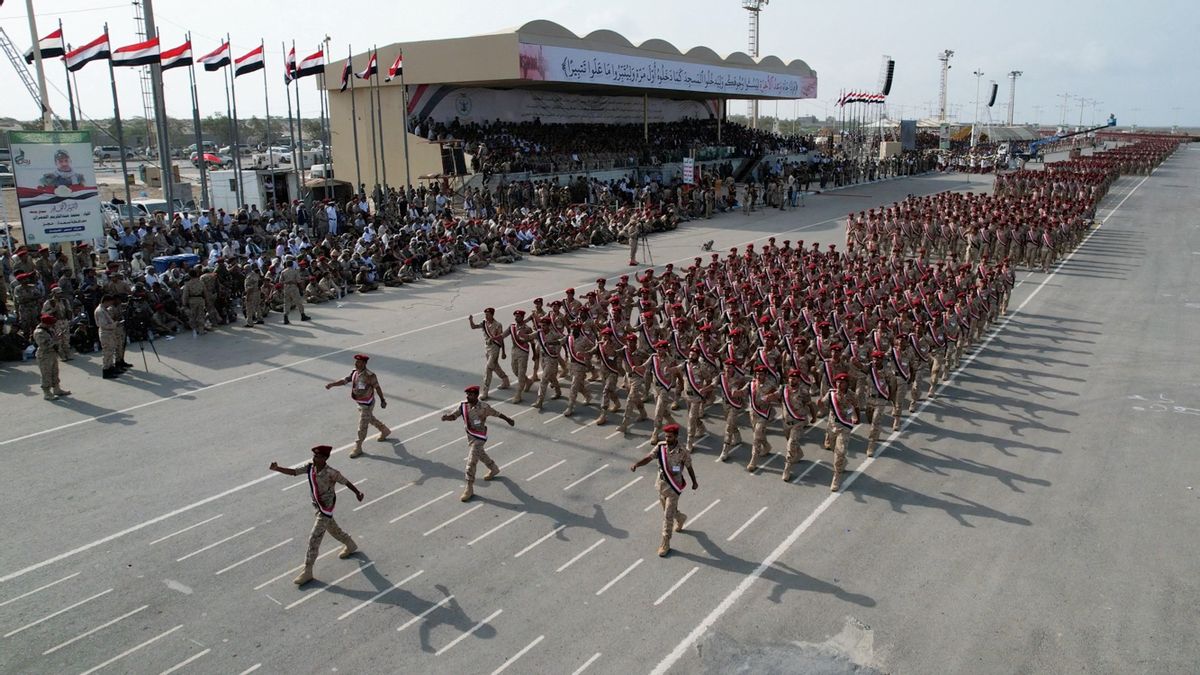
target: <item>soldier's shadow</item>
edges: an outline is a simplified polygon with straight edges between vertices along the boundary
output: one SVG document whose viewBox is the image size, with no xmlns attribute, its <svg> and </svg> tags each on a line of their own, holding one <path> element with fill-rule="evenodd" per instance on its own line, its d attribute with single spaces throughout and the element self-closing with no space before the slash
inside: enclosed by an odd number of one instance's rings
<svg viewBox="0 0 1200 675">
<path fill-rule="evenodd" d="M 798 591 L 831 594 L 840 599 L 864 607 L 874 607 L 877 603 L 872 597 L 848 591 L 839 585 L 821 580 L 801 572 L 777 560 L 763 572 L 762 578 L 774 584 L 769 595 L 769 601 L 779 603 L 788 591 Z M 740 558 L 721 549 L 704 531 L 685 530 L 672 538 L 688 536 L 701 545 L 707 556 L 672 548 L 671 557 L 690 561 L 732 573 L 740 577 L 752 573 L 760 563 Z"/>
<path fill-rule="evenodd" d="M 372 585 L 373 589 L 360 591 L 334 586 L 327 586 L 326 592 L 357 601 L 363 601 L 374 598 L 374 603 L 401 609 L 411 615 L 398 622 L 399 626 L 426 612 L 417 626 L 422 651 L 433 654 L 436 650 L 431 641 L 432 632 L 439 626 L 450 626 L 457 633 L 464 633 L 472 628 L 478 621 L 468 615 L 448 588 L 440 584 L 434 586 L 442 595 L 430 600 L 422 598 L 402 587 L 387 590 L 397 581 L 388 578 L 375 565 L 363 569 L 362 574 Z M 472 638 L 491 639 L 497 635 L 496 629 L 488 623 L 473 631 Z M 360 566 L 370 562 L 370 557 L 360 552 L 354 556 L 359 559 Z M 400 579 L 408 577 L 410 573 L 401 573 Z M 374 597 L 383 591 L 388 591 L 377 598 Z"/>
<path fill-rule="evenodd" d="M 576 513 L 556 504 L 534 497 L 518 486 L 516 482 L 501 475 L 492 483 L 506 486 L 511 494 L 518 500 L 514 503 L 505 502 L 476 493 L 476 499 L 503 509 L 515 511 L 524 511 L 546 517 L 556 526 L 581 527 L 618 539 L 628 538 L 628 531 L 614 526 L 609 520 L 600 504 L 593 504 L 593 513 L 590 517 Z M 556 539 L 564 541 L 568 540 L 563 531 L 556 533 Z"/>
<path fill-rule="evenodd" d="M 391 438 L 382 443 L 374 444 L 381 448 L 392 447 L 393 456 L 369 451 L 369 447 L 364 444 L 368 451 L 362 458 L 381 461 L 415 469 L 419 475 L 413 481 L 413 485 L 421 485 L 432 479 L 445 479 L 454 480 L 463 478 L 463 471 L 443 463 L 424 458 L 409 452 L 400 439 Z"/>
</svg>

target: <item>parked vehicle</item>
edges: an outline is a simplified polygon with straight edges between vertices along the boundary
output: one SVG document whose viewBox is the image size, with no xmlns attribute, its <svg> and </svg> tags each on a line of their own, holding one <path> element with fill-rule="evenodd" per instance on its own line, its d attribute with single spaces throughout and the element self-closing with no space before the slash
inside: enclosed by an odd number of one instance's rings
<svg viewBox="0 0 1200 675">
<path fill-rule="evenodd" d="M 93 153 L 95 158 L 99 160 L 109 160 L 120 159 L 122 151 L 120 147 L 116 146 L 97 146 Z M 124 148 L 125 159 L 133 159 L 135 155 L 131 148 Z"/>
<path fill-rule="evenodd" d="M 234 163 L 230 156 L 208 152 L 205 152 L 203 156 L 204 161 L 207 168 L 211 169 L 232 167 Z M 192 152 L 189 159 L 192 165 L 198 168 L 200 160 L 196 152 Z"/>
<path fill-rule="evenodd" d="M 15 187 L 15 177 L 9 164 L 0 164 L 0 188 L 9 187 Z"/>
</svg>

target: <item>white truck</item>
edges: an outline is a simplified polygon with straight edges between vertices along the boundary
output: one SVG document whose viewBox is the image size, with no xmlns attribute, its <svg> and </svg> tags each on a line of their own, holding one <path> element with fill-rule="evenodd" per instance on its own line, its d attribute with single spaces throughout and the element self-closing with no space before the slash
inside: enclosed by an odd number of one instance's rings
<svg viewBox="0 0 1200 675">
<path fill-rule="evenodd" d="M 239 201 L 236 171 L 232 170 L 214 171 L 207 173 L 211 181 L 211 204 L 213 209 L 223 209 L 229 213 L 235 213 L 244 204 L 261 207 L 270 202 L 289 201 L 300 197 L 300 187 L 295 173 L 288 169 L 243 169 L 242 182 L 245 192 L 244 198 Z"/>
</svg>

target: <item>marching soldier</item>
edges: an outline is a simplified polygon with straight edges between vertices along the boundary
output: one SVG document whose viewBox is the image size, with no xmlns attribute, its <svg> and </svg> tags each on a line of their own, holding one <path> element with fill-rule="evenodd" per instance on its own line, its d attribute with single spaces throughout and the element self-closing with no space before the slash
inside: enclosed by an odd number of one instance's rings
<svg viewBox="0 0 1200 675">
<path fill-rule="evenodd" d="M 493 373 L 499 375 L 501 379 L 500 389 L 505 390 L 511 387 L 508 376 L 500 364 L 500 359 L 508 359 L 505 346 L 506 336 L 503 325 L 495 319 L 495 308 L 488 307 L 484 311 L 485 317 L 483 323 L 475 324 L 472 314 L 468 317 L 471 330 L 481 330 L 484 334 L 486 363 L 481 400 L 487 400 L 491 384 Z"/>
<path fill-rule="evenodd" d="M 802 438 L 809 425 L 817 419 L 816 409 L 811 400 L 810 391 L 810 384 L 803 381 L 803 371 L 793 368 L 787 372 L 787 381 L 780 396 L 785 414 L 784 419 L 787 451 L 782 476 L 784 483 L 791 479 L 791 469 L 803 459 Z"/>
<path fill-rule="evenodd" d="M 623 372 L 622 362 L 623 350 L 619 344 L 611 327 L 607 326 L 600 331 L 601 337 L 596 352 L 601 365 L 601 372 L 602 392 L 598 416 L 595 423 L 598 427 L 607 424 L 607 413 L 621 411 L 620 401 L 617 391 L 617 383 Z"/>
<path fill-rule="evenodd" d="M 655 351 L 642 365 L 646 388 L 654 392 L 655 401 L 653 427 L 651 435 L 651 442 L 657 442 L 662 424 L 676 424 L 670 410 L 671 403 L 675 400 L 680 376 L 678 367 L 671 363 L 668 351 L 669 345 L 668 340 L 659 340 L 652 345 Z"/>
<path fill-rule="evenodd" d="M 838 373 L 835 377 L 835 387 L 827 393 L 829 414 L 827 431 L 824 444 L 825 449 L 834 451 L 833 474 L 830 490 L 834 493 L 840 489 L 841 478 L 846 462 L 847 445 L 852 430 L 859 422 L 857 411 L 858 404 L 848 386 L 850 376 L 846 373 Z"/>
<path fill-rule="evenodd" d="M 526 323 L 524 310 L 519 309 L 514 311 L 515 322 L 509 326 L 509 337 L 512 341 L 514 349 L 511 359 L 511 364 L 514 375 L 517 380 L 517 388 L 511 402 L 516 403 L 521 403 L 523 394 L 531 390 L 532 384 L 528 371 L 529 358 L 534 349 L 534 333 Z"/>
<path fill-rule="evenodd" d="M 442 421 L 451 421 L 463 417 L 469 449 L 469 454 L 465 471 L 466 487 L 460 498 L 463 503 L 472 499 L 477 463 L 481 462 L 488 467 L 488 473 L 483 477 L 485 481 L 491 481 L 500 473 L 500 469 L 484 450 L 488 435 L 486 421 L 488 417 L 497 417 L 508 423 L 511 428 L 516 422 L 506 415 L 495 410 L 488 404 L 480 400 L 480 386 L 472 385 L 465 388 L 466 400 L 457 405 L 452 411 L 441 416 Z"/>
<path fill-rule="evenodd" d="M 706 403 L 714 390 L 714 386 L 711 382 L 712 377 L 708 367 L 700 358 L 701 354 L 699 347 L 694 346 L 689 349 L 688 359 L 683 368 L 685 398 L 688 405 L 687 448 L 689 452 L 694 452 L 696 444 L 701 437 L 708 433 L 702 420 Z"/>
<path fill-rule="evenodd" d="M 733 448 L 742 443 L 740 432 L 737 420 L 741 413 L 746 410 L 748 385 L 744 383 L 737 370 L 738 361 L 731 357 L 724 360 L 724 368 L 718 381 L 721 387 L 725 422 L 722 447 L 719 457 L 720 461 L 725 462 Z"/>
<path fill-rule="evenodd" d="M 58 358 L 64 355 L 60 344 L 53 333 L 57 318 L 51 314 L 42 314 L 39 318 L 39 326 L 33 330 L 32 341 L 36 346 L 36 359 L 41 377 L 41 385 L 44 399 L 52 401 L 61 396 L 70 395 L 71 391 L 63 390 L 60 384 Z"/>
<path fill-rule="evenodd" d="M 567 407 L 563 414 L 568 417 L 573 415 L 577 399 L 581 394 L 584 398 L 584 405 L 591 405 L 591 399 L 586 386 L 586 377 L 591 367 L 591 356 L 596 347 L 594 343 L 582 331 L 582 325 L 577 322 L 571 325 L 566 347 L 571 375 L 571 382 Z"/>
<path fill-rule="evenodd" d="M 656 445 L 652 451 L 631 466 L 629 470 L 634 471 L 647 464 L 657 461 L 660 472 L 656 482 L 660 504 L 663 509 L 663 526 L 662 537 L 658 553 L 661 558 L 667 556 L 670 550 L 670 542 L 673 532 L 681 532 L 688 517 L 678 510 L 679 495 L 688 486 L 682 472 L 685 467 L 691 480 L 691 486 L 694 491 L 698 488 L 698 481 L 694 472 L 690 452 L 678 443 L 679 425 L 671 423 L 663 427 L 664 440 Z"/>
<path fill-rule="evenodd" d="M 629 430 L 629 424 L 647 419 L 645 407 L 646 386 L 645 381 L 646 369 L 639 364 L 645 360 L 645 355 L 637 350 L 638 336 L 633 333 L 626 333 L 625 338 L 626 345 L 623 350 L 623 366 L 625 371 L 628 394 L 623 417 L 617 430 L 623 434 L 627 434 Z M 637 420 L 633 419 L 635 411 L 639 414 Z"/>
<path fill-rule="evenodd" d="M 879 350 L 872 350 L 870 354 L 871 361 L 868 370 L 867 399 L 870 424 L 866 453 L 868 457 L 872 457 L 879 438 L 881 422 L 885 408 L 891 405 L 898 389 L 896 377 L 891 367 L 886 360 L 886 353 Z M 896 419 L 892 421 L 895 428 Z"/>
<path fill-rule="evenodd" d="M 553 387 L 555 391 L 555 400 L 562 397 L 561 387 L 558 376 L 560 352 L 562 337 L 554 328 L 553 317 L 546 316 L 542 318 L 542 325 L 536 335 L 543 368 L 536 401 L 534 407 L 540 411 L 543 406 L 548 388 Z"/>
<path fill-rule="evenodd" d="M 355 447 L 348 457 L 355 458 L 363 454 L 362 444 L 366 437 L 369 426 L 374 426 L 381 432 L 377 441 L 385 441 L 391 433 L 390 429 L 374 416 L 373 412 L 376 396 L 379 400 L 381 409 L 386 409 L 387 403 L 376 374 L 367 369 L 368 355 L 359 353 L 354 356 L 354 369 L 347 377 L 325 384 L 326 390 L 351 383 L 351 397 L 358 406 L 359 412 L 359 424 Z"/>
<path fill-rule="evenodd" d="M 774 410 L 773 404 L 780 398 L 774 387 L 767 379 L 770 373 L 768 366 L 760 363 L 754 369 L 755 373 L 754 378 L 749 387 L 749 404 L 753 428 L 752 455 L 746 468 L 747 472 L 755 472 L 758 467 L 757 463 L 760 458 L 765 458 L 771 454 L 771 446 L 766 436 L 766 430 L 772 419 Z"/>
<path fill-rule="evenodd" d="M 309 494 L 316 511 L 315 522 L 309 538 L 303 571 L 292 582 L 301 586 L 313 580 L 313 569 L 322 539 L 327 532 L 344 546 L 338 556 L 346 560 L 359 549 L 352 537 L 340 528 L 333 515 L 336 498 L 336 484 L 342 484 L 352 491 L 360 503 L 364 497 L 363 493 L 339 472 L 327 465 L 333 447 L 326 445 L 319 445 L 312 448 L 312 461 L 299 468 L 280 467 L 275 461 L 270 464 L 269 469 L 290 476 L 306 475 L 309 486 Z"/>
</svg>

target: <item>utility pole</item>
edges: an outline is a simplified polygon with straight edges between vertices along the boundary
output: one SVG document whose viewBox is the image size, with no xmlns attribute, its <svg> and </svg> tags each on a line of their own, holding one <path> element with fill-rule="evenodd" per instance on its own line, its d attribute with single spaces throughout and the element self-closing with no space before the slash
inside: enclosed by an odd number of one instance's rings
<svg viewBox="0 0 1200 675">
<path fill-rule="evenodd" d="M 1034 113 L 1034 125 L 1040 125 L 1040 115 L 1042 110 L 1045 106 L 1037 105 L 1032 106 Z"/>
<path fill-rule="evenodd" d="M 1057 96 L 1063 99 L 1061 109 L 1060 126 L 1066 127 L 1066 118 L 1069 100 L 1073 95 L 1065 92 Z"/>
<path fill-rule="evenodd" d="M 1141 109 L 1140 107 L 1134 107 L 1131 109 L 1133 113 L 1132 127 L 1136 129 L 1138 122 L 1138 113 L 1140 113 Z"/>
<path fill-rule="evenodd" d="M 757 59 L 759 56 L 760 14 L 763 8 L 768 4 L 769 0 L 742 0 L 742 7 L 749 12 L 749 25 L 748 44 L 751 57 Z M 752 127 L 757 129 L 759 101 L 751 99 L 749 109 Z"/>
<path fill-rule="evenodd" d="M 1015 91 L 1017 78 L 1023 75 L 1022 71 L 1013 70 L 1008 73 L 1010 80 L 1010 93 L 1008 102 L 1007 119 L 1007 125 L 1011 127 L 1014 123 L 1015 99 Z"/>
<path fill-rule="evenodd" d="M 947 96 L 949 64 L 950 58 L 954 56 L 954 50 L 945 50 L 937 56 L 941 64 L 941 68 L 939 92 L 939 145 L 941 149 L 949 149 L 949 126 L 947 118 Z"/>
<path fill-rule="evenodd" d="M 168 222 L 172 219 L 175 211 L 173 196 L 174 179 L 173 172 L 173 163 L 170 152 L 167 119 L 163 89 L 161 63 L 157 60 L 149 66 L 150 68 L 154 101 L 155 123 L 164 200 L 167 202 Z M 157 36 L 153 10 L 153 0 L 142 0 L 146 36 L 149 41 Z M 201 159 L 203 159 L 203 149 L 198 147 Z"/>
<path fill-rule="evenodd" d="M 978 69 L 972 72 L 977 80 L 977 87 L 975 101 L 975 111 L 970 140 L 970 146 L 973 150 L 976 147 L 978 139 L 978 129 L 980 101 L 980 91 L 981 79 L 984 74 L 982 70 Z"/>
<path fill-rule="evenodd" d="M 47 95 L 46 83 L 40 46 L 40 38 L 37 30 L 34 9 L 32 0 L 26 0 L 29 27 L 32 42 L 36 76 L 38 85 L 41 108 L 40 113 L 44 130 L 48 131 L 53 129 L 52 114 Z"/>
</svg>

